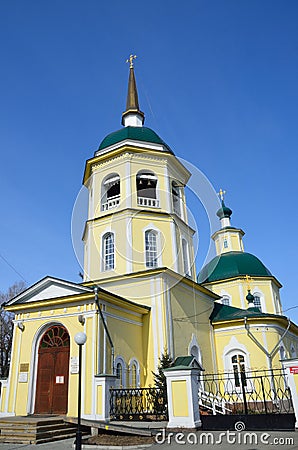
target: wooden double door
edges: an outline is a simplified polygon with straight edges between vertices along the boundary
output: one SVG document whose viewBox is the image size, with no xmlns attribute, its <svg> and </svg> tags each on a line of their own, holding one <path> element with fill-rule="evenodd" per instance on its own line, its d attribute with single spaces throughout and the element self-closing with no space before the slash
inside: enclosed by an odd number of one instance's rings
<svg viewBox="0 0 298 450">
<path fill-rule="evenodd" d="M 68 394 L 69 362 L 69 345 L 70 343 L 68 331 L 62 326 L 53 326 L 44 334 L 41 340 L 38 351 L 38 358 L 37 381 L 36 391 L 35 414 L 67 414 Z"/>
</svg>

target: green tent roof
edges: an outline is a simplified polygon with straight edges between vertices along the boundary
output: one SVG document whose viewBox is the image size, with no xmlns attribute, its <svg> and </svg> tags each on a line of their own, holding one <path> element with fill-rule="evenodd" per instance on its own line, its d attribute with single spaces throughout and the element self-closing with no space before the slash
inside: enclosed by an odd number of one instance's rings
<svg viewBox="0 0 298 450">
<path fill-rule="evenodd" d="M 162 145 L 166 147 L 167 151 L 173 153 L 169 146 L 151 129 L 146 127 L 137 127 L 127 126 L 106 136 L 101 143 L 98 149 L 99 150 L 106 148 L 124 140 L 130 139 L 140 141 L 153 143 Z"/>
<path fill-rule="evenodd" d="M 271 273 L 257 257 L 249 253 L 243 252 L 227 252 L 214 258 L 206 265 L 203 268 L 198 275 L 198 283 L 203 283 L 212 282 L 225 279 L 248 275 L 258 277 L 272 277 Z"/>
<path fill-rule="evenodd" d="M 244 317 L 250 318 L 255 317 L 264 317 L 264 318 L 268 317 L 281 318 L 286 316 L 282 316 L 273 314 L 263 313 L 257 308 L 242 309 L 222 304 L 215 302 L 214 304 L 214 308 L 210 316 L 211 323 L 219 322 L 224 321 L 229 321 L 239 319 L 244 319 Z"/>
</svg>

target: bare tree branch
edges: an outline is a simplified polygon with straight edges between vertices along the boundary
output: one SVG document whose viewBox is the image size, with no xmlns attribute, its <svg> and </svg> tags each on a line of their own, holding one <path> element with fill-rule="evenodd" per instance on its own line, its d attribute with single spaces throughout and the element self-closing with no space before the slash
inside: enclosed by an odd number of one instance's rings
<svg viewBox="0 0 298 450">
<path fill-rule="evenodd" d="M 20 293 L 26 288 L 26 284 L 22 281 L 15 282 L 11 287 L 9 287 L 7 293 L 0 292 L 0 307 L 1 305 L 0 314 L 0 378 L 6 378 L 8 377 L 10 361 L 12 343 L 13 331 L 13 321 L 14 315 L 4 310 L 2 306 L 3 304 L 13 298 Z"/>
</svg>

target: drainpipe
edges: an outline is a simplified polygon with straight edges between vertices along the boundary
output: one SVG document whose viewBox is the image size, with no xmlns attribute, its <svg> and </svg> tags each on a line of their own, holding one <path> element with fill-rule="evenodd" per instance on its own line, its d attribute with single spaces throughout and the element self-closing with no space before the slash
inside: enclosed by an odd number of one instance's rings
<svg viewBox="0 0 298 450">
<path fill-rule="evenodd" d="M 96 286 L 94 287 L 95 301 L 100 317 L 107 337 L 111 347 L 111 359 L 112 373 L 114 376 L 114 346 L 108 329 L 102 311 L 100 307 L 98 296 L 98 287 Z M 99 355 L 100 349 L 98 349 L 98 362 L 99 360 Z"/>
<path fill-rule="evenodd" d="M 247 332 L 247 334 L 252 340 L 261 350 L 267 356 L 269 364 L 269 367 L 271 374 L 272 381 L 273 385 L 272 384 L 273 391 L 276 397 L 276 389 L 275 391 L 273 372 L 272 360 L 281 342 L 288 332 L 290 328 L 291 322 L 289 317 L 288 320 L 288 324 L 286 329 L 270 353 L 262 345 L 251 332 L 249 326 L 247 322 L 247 317 L 244 317 L 244 325 Z"/>
<path fill-rule="evenodd" d="M 286 329 L 271 352 L 269 353 L 256 338 L 251 332 L 249 326 L 247 322 L 247 317 L 244 317 L 244 325 L 248 335 L 253 341 L 266 355 L 269 358 L 270 362 L 270 366 L 272 366 L 272 359 L 276 352 L 281 342 L 288 332 L 291 324 L 289 317 L 288 320 L 288 325 Z"/>
</svg>

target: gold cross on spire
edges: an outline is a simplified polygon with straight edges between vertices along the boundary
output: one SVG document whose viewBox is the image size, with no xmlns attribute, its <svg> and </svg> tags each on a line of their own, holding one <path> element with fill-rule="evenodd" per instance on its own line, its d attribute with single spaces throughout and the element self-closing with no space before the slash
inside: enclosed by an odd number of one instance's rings
<svg viewBox="0 0 298 450">
<path fill-rule="evenodd" d="M 133 60 L 137 58 L 137 56 L 132 54 L 131 54 L 127 60 L 126 59 L 126 63 L 130 63 L 130 68 L 133 68 L 134 67 L 133 62 Z"/>
<path fill-rule="evenodd" d="M 224 196 L 226 193 L 226 191 L 225 191 L 220 188 L 220 189 L 217 195 L 219 195 L 219 196 L 222 202 L 223 200 L 224 202 Z"/>
</svg>

